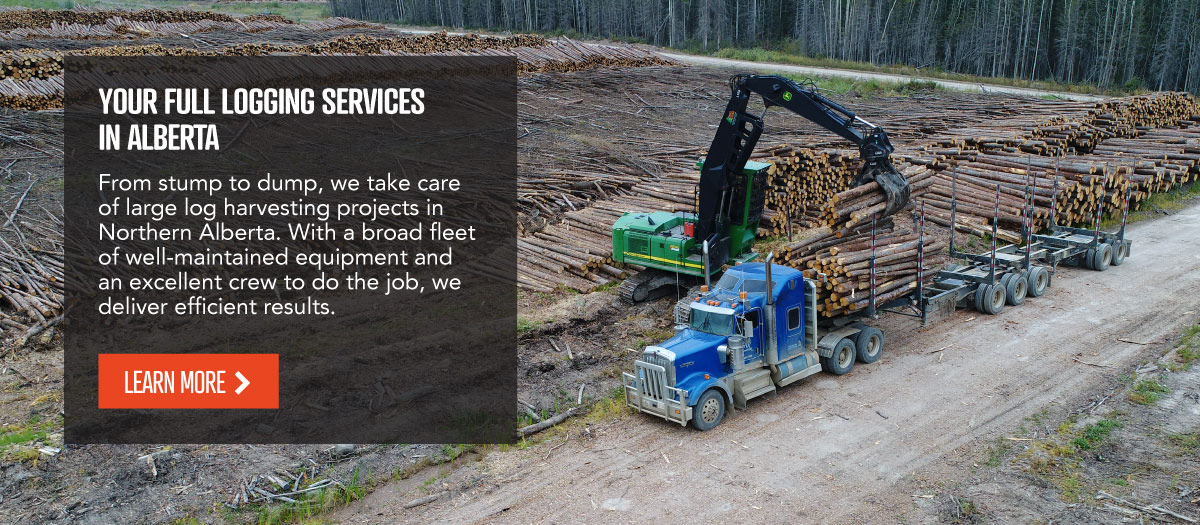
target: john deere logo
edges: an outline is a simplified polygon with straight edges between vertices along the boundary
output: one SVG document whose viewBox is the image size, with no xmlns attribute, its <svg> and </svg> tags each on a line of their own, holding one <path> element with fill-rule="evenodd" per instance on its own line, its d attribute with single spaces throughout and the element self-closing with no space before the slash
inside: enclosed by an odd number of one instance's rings
<svg viewBox="0 0 1200 525">
<path fill-rule="evenodd" d="M 783 94 L 783 100 L 787 101 L 791 100 L 793 96 L 791 92 L 785 91 Z"/>
</svg>

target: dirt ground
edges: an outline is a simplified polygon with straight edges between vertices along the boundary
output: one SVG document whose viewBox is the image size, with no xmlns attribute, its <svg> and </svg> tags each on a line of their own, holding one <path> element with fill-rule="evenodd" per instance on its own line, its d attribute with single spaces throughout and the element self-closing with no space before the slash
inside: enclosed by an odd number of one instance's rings
<svg viewBox="0 0 1200 525">
<path fill-rule="evenodd" d="M 654 521 L 791 522 L 1117 522 L 1128 516 L 1106 510 L 1095 497 L 1098 491 L 1191 516 L 1200 515 L 1200 507 L 1191 502 L 1200 486 L 1195 454 L 1181 456 L 1160 434 L 1194 434 L 1200 427 L 1195 371 L 1170 375 L 1167 386 L 1173 393 L 1149 408 L 1126 404 L 1121 379 L 1172 349 L 1182 329 L 1200 321 L 1200 238 L 1200 204 L 1179 213 L 1130 227 L 1135 254 L 1122 265 L 1103 273 L 1064 267 L 1057 272 L 1050 293 L 993 317 L 960 310 L 953 318 L 922 329 L 909 319 L 887 316 L 879 324 L 889 336 L 884 359 L 839 378 L 821 374 L 749 406 L 712 431 L 701 433 L 638 415 L 581 423 L 561 429 L 537 448 L 493 454 L 443 479 L 438 489 L 447 495 L 428 505 L 407 509 L 402 505 L 430 492 L 410 485 L 382 486 L 362 501 L 331 515 L 333 521 L 351 523 L 499 522 L 504 523 L 617 523 Z M 1028 427 L 1034 419 L 1059 430 L 1044 439 L 1064 439 L 1103 412 L 1067 418 L 1108 395 L 1105 410 L 1120 410 L 1127 422 L 1104 443 L 1066 459 L 1031 464 L 1014 445 L 997 452 L 994 445 L 1013 437 L 1034 443 Z M 1063 482 L 1061 469 L 1074 473 L 1075 482 Z"/>
<path fill-rule="evenodd" d="M 882 319 L 890 341 L 885 359 L 839 379 L 821 374 L 752 405 L 712 432 L 702 434 L 645 417 L 604 410 L 508 450 L 420 445 L 202 445 L 63 446 L 62 441 L 62 336 L 53 329 L 23 348 L 5 348 L 0 366 L 0 522 L 164 523 L 192 518 L 204 522 L 246 522 L 282 519 L 281 506 L 226 508 L 244 482 L 266 475 L 284 476 L 304 470 L 351 485 L 342 499 L 361 499 L 321 519 L 332 522 L 640 522 L 657 518 L 750 521 L 923 521 L 1051 515 L 1073 509 L 1059 497 L 1058 471 L 1031 478 L 1018 446 L 992 454 L 997 438 L 1015 435 L 1029 416 L 1063 419 L 1118 386 L 1134 366 L 1163 354 L 1182 326 L 1196 322 L 1199 298 L 1183 292 L 1200 289 L 1198 230 L 1200 209 L 1192 209 L 1133 227 L 1134 257 L 1103 275 L 1072 268 L 1062 269 L 1050 294 L 997 317 L 977 318 L 968 311 L 923 330 L 904 318 Z M 655 149 L 679 143 L 706 146 L 713 114 L 723 105 L 729 71 L 690 67 L 531 76 L 522 80 L 523 174 L 542 157 L 561 157 L 587 148 L 577 137 L 592 137 L 631 147 L 650 139 Z M 521 316 L 529 324 L 519 341 L 519 398 L 544 415 L 575 403 L 582 385 L 584 403 L 609 400 L 639 348 L 670 335 L 670 298 L 630 308 L 617 304 L 612 290 L 589 294 L 521 295 Z M 8 211 L 30 182 L 36 182 L 25 205 L 58 206 L 62 194 L 61 138 L 53 135 L 62 115 L 9 113 L 1 121 L 0 160 L 20 159 L 1 174 L 0 209 Z M 1179 384 L 1141 420 L 1133 409 L 1117 437 L 1166 421 L 1196 431 L 1195 380 Z M 930 94 L 901 101 L 857 100 L 861 115 L 895 129 L 896 142 L 914 141 L 927 132 L 905 122 L 897 104 L 954 106 L 958 96 Z M 1196 483 L 1194 463 L 1166 461 L 1181 466 L 1179 483 L 1163 482 L 1160 475 L 1134 476 L 1139 490 L 1158 495 Z M 772 131 L 779 140 L 798 141 L 814 135 L 808 123 L 781 115 Z M 661 108 L 633 114 L 620 108 L 635 98 Z M 1140 456 L 1160 448 L 1127 449 L 1129 462 L 1153 462 Z M 1092 459 L 1081 458 L 1077 477 L 1089 479 Z M 953 512 L 951 505 L 966 498 L 977 512 Z M 406 510 L 403 504 L 434 494 L 441 498 Z M 1170 503 L 1172 509 L 1195 516 L 1199 510 Z M 1138 494 L 1137 502 L 1159 502 L 1163 497 Z M 998 467 L 985 467 L 993 454 L 1001 457 Z M 1095 466 L 1097 480 L 1112 473 Z"/>
</svg>

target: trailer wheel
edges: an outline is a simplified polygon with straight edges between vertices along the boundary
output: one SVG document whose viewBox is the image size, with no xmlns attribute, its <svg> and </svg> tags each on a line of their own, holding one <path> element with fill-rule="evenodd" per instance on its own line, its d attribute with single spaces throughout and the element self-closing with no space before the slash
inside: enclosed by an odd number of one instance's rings
<svg viewBox="0 0 1200 525">
<path fill-rule="evenodd" d="M 1098 271 L 1103 271 L 1107 270 L 1111 263 L 1113 254 L 1112 245 L 1108 243 L 1102 243 L 1095 249 L 1091 261 L 1091 269 Z"/>
<path fill-rule="evenodd" d="M 996 315 L 1002 311 L 1006 300 L 1006 292 L 1003 286 L 998 283 L 984 286 L 982 290 L 984 294 L 982 301 L 983 312 L 990 315 Z"/>
<path fill-rule="evenodd" d="M 980 312 L 984 312 L 983 299 L 986 294 L 984 293 L 987 285 L 982 285 L 977 286 L 974 296 L 974 304 L 976 311 Z"/>
<path fill-rule="evenodd" d="M 836 344 L 832 357 L 828 358 L 820 358 L 822 368 L 826 371 L 836 375 L 844 375 L 851 371 L 857 356 L 857 353 L 854 341 L 848 338 L 843 338 Z"/>
<path fill-rule="evenodd" d="M 1017 306 L 1023 303 L 1027 295 L 1028 289 L 1028 279 L 1026 273 L 1022 272 L 1016 274 L 1012 274 L 1005 284 L 1006 300 L 1009 305 Z"/>
<path fill-rule="evenodd" d="M 1123 242 L 1115 247 L 1112 255 L 1111 266 L 1120 266 L 1129 254 L 1129 245 Z"/>
<path fill-rule="evenodd" d="M 693 427 L 701 431 L 707 431 L 717 426 L 722 420 L 726 410 L 724 397 L 716 388 L 711 388 L 701 395 L 694 410 L 693 418 L 691 422 Z"/>
<path fill-rule="evenodd" d="M 1027 290 L 1027 295 L 1034 297 L 1039 297 L 1043 295 L 1050 285 L 1050 276 L 1045 267 L 1038 266 L 1031 268 L 1028 275 Z"/>
<path fill-rule="evenodd" d="M 864 326 L 856 338 L 857 360 L 863 363 L 873 363 L 879 360 L 884 344 L 884 335 L 882 331 L 874 327 Z"/>
</svg>

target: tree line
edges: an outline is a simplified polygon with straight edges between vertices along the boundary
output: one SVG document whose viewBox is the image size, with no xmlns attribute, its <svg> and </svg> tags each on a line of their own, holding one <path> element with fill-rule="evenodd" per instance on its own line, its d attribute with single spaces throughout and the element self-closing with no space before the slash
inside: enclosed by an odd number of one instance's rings
<svg viewBox="0 0 1200 525">
<path fill-rule="evenodd" d="M 756 47 L 775 48 L 804 55 L 885 65 L 900 64 L 984 76 L 1092 84 L 1107 88 L 1137 88 L 1200 92 L 1200 0 L 327 0 L 333 15 L 380 21 L 477 29 L 572 33 L 593 37 L 630 40 L 685 49 L 712 51 L 728 47 Z"/>
</svg>

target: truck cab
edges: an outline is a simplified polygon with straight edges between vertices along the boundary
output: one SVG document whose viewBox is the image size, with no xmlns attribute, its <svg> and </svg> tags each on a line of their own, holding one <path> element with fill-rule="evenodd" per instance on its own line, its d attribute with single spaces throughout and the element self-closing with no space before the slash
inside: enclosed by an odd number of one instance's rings
<svg viewBox="0 0 1200 525">
<path fill-rule="evenodd" d="M 713 287 L 691 298 L 689 323 L 677 326 L 675 336 L 661 343 L 645 347 L 632 372 L 623 374 L 627 404 L 633 408 L 685 426 L 690 421 L 697 429 L 708 430 L 720 423 L 729 407 L 745 408 L 747 401 L 825 369 L 838 375 L 847 373 L 856 361 L 875 362 L 882 351 L 882 332 L 858 323 L 837 328 L 818 338 L 815 284 L 797 270 L 769 262 L 745 263 L 729 268 Z M 863 339 L 862 350 L 857 340 Z"/>
</svg>

